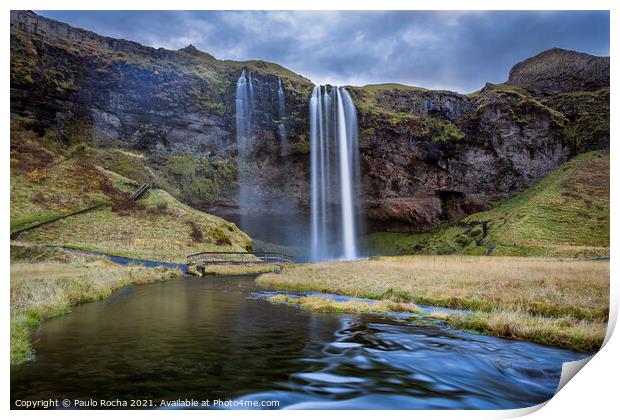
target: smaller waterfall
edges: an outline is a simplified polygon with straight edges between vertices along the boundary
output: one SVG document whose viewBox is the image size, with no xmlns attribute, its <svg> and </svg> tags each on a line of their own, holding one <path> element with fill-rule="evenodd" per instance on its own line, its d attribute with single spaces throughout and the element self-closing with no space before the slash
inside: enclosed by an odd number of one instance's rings
<svg viewBox="0 0 620 420">
<path fill-rule="evenodd" d="M 281 79 L 278 77 L 277 97 L 278 95 L 278 111 L 277 115 L 278 121 L 278 134 L 280 138 L 281 148 L 281 153 L 286 155 L 287 149 L 287 135 L 285 126 L 284 121 L 286 115 L 285 106 L 285 102 L 284 91 Z"/>
<path fill-rule="evenodd" d="M 348 92 L 343 87 L 317 86 L 313 91 L 310 102 L 311 146 L 311 260 L 316 261 L 340 258 L 353 259 L 358 258 L 356 212 L 359 178 L 359 163 L 358 134 L 356 109 Z"/>
<path fill-rule="evenodd" d="M 252 83 L 245 70 L 243 70 L 237 82 L 236 91 L 236 133 L 237 145 L 239 156 L 245 155 L 247 151 L 249 139 L 251 132 L 251 118 L 252 108 L 251 104 L 252 92 Z"/>
<path fill-rule="evenodd" d="M 248 164 L 250 159 L 253 111 L 254 93 L 252 83 L 252 75 L 244 69 L 241 74 L 237 82 L 236 89 L 236 135 L 238 172 L 237 179 L 239 186 L 239 203 L 242 228 L 244 224 L 243 217 L 247 213 L 249 204 L 252 200 L 249 184 L 249 176 Z"/>
</svg>

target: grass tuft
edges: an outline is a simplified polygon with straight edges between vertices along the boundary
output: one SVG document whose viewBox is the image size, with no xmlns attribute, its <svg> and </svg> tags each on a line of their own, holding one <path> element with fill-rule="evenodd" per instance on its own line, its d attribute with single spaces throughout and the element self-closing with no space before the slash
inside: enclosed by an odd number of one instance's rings
<svg viewBox="0 0 620 420">
<path fill-rule="evenodd" d="M 278 294 L 267 299 L 273 303 L 284 303 L 292 305 L 297 305 L 303 309 L 308 311 L 328 313 L 328 312 L 345 313 L 375 313 L 398 312 L 407 312 L 418 313 L 419 311 L 416 305 L 409 303 L 396 302 L 385 299 L 373 301 L 365 301 L 357 299 L 352 299 L 345 301 L 337 301 L 331 298 L 316 296 L 308 296 L 297 298 L 293 298 L 282 294 Z"/>
</svg>

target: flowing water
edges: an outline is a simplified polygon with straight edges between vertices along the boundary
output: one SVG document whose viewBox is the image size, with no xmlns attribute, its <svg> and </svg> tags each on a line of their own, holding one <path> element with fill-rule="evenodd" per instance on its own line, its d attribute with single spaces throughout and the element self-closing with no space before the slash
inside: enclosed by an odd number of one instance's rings
<svg viewBox="0 0 620 420">
<path fill-rule="evenodd" d="M 251 171 L 249 165 L 249 161 L 251 157 L 252 127 L 253 113 L 254 93 L 251 73 L 247 72 L 243 70 L 237 82 L 235 106 L 237 155 L 237 161 L 238 169 L 237 173 L 239 188 L 239 194 L 238 201 L 241 215 L 249 214 L 248 206 L 254 199 L 252 188 L 250 187 Z M 241 227 L 245 224 L 242 219 Z"/>
<path fill-rule="evenodd" d="M 358 259 L 357 235 L 357 202 L 359 178 L 359 156 L 356 109 L 348 92 L 343 87 L 317 86 L 313 91 L 310 102 L 311 146 L 311 260 L 316 261 L 335 259 Z M 329 226 L 335 223 L 338 228 L 334 230 Z"/>
<path fill-rule="evenodd" d="M 11 403 L 18 399 L 152 399 L 156 407 L 162 399 L 279 401 L 279 408 L 431 409 L 438 408 L 514 408 L 535 405 L 551 397 L 559 381 L 562 362 L 580 359 L 585 355 L 526 342 L 513 341 L 455 331 L 441 325 L 413 325 L 406 318 L 386 316 L 308 313 L 294 307 L 267 302 L 251 277 L 193 278 L 126 288 L 106 300 L 77 306 L 70 314 L 43 322 L 33 335 L 36 359 L 11 369 Z"/>
<path fill-rule="evenodd" d="M 280 151 L 282 155 L 286 155 L 288 152 L 288 148 L 286 128 L 284 122 L 286 117 L 285 104 L 285 99 L 284 90 L 281 79 L 278 77 L 277 97 L 278 113 L 277 112 L 278 124 L 278 134 L 280 138 Z"/>
</svg>

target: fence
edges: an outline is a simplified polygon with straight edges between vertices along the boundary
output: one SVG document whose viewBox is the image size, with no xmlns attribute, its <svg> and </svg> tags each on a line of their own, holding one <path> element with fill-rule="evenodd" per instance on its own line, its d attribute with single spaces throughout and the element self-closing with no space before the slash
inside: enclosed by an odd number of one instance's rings
<svg viewBox="0 0 620 420">
<path fill-rule="evenodd" d="M 283 253 L 269 252 L 259 252 L 255 253 L 249 252 L 201 252 L 203 253 L 192 254 L 187 257 L 188 263 L 203 263 L 206 265 L 221 265 L 228 264 L 232 265 L 247 264 L 272 264 L 290 263 L 294 262 L 294 257 Z"/>
</svg>

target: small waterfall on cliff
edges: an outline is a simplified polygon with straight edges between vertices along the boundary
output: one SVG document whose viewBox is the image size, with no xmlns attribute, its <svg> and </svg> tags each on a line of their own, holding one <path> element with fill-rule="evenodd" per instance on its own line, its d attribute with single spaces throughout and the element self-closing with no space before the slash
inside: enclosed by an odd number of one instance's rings
<svg viewBox="0 0 620 420">
<path fill-rule="evenodd" d="M 248 163 L 251 147 L 253 103 L 253 90 L 251 73 L 247 72 L 243 70 L 237 82 L 236 91 L 236 131 L 237 153 L 239 196 L 240 216 L 241 226 L 244 227 L 243 217 L 248 211 L 247 205 L 251 199 L 248 184 Z"/>
<path fill-rule="evenodd" d="M 251 114 L 252 108 L 251 103 L 252 91 L 251 79 L 249 79 L 245 70 L 243 70 L 237 82 L 236 91 L 236 132 L 238 149 L 241 154 L 247 152 L 247 144 L 250 136 L 251 120 Z"/>
<path fill-rule="evenodd" d="M 277 96 L 278 108 L 278 112 L 277 116 L 278 120 L 278 134 L 280 138 L 281 154 L 287 154 L 287 135 L 285 126 L 284 122 L 285 116 L 285 102 L 284 91 L 282 83 L 280 78 L 278 78 Z"/>
<path fill-rule="evenodd" d="M 313 91 L 310 102 L 311 160 L 311 260 L 316 261 L 339 258 L 354 259 L 358 257 L 356 210 L 356 200 L 360 175 L 356 108 L 348 92 L 343 87 L 317 86 Z"/>
</svg>

